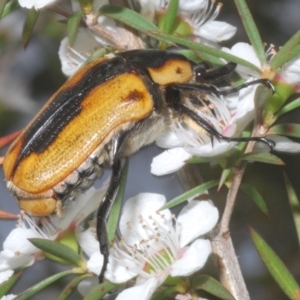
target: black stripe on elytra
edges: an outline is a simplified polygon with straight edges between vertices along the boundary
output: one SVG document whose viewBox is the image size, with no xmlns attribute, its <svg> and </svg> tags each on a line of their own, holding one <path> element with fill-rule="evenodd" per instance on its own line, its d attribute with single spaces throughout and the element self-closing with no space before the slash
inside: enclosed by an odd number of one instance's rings
<svg viewBox="0 0 300 300">
<path fill-rule="evenodd" d="M 91 90 L 112 78 L 124 73 L 132 72 L 132 66 L 124 61 L 124 59 L 120 57 L 114 57 L 98 64 L 89 69 L 83 76 L 81 80 L 73 86 L 60 92 L 52 102 L 48 104 L 47 108 L 40 114 L 38 118 L 25 133 L 23 137 L 23 141 L 19 155 L 15 163 L 13 172 L 14 172 L 21 160 L 32 152 L 41 153 L 55 140 L 57 136 L 70 121 L 82 111 L 80 104 L 91 91 Z"/>
</svg>

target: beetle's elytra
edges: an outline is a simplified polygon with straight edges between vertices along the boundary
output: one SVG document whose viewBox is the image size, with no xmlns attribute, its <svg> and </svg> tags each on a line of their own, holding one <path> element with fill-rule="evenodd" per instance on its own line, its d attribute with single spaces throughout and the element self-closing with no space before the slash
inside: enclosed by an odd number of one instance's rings
<svg viewBox="0 0 300 300">
<path fill-rule="evenodd" d="M 113 166 L 113 174 L 114 182 L 110 186 L 103 204 L 98 213 L 98 233 L 102 252 L 107 251 L 106 236 L 103 229 L 111 201 L 105 201 L 113 197 L 120 171 L 120 159 L 129 156 L 143 146 L 152 143 L 167 129 L 176 117 L 184 121 L 192 120 L 211 135 L 219 139 L 234 140 L 219 134 L 213 127 L 185 105 L 185 98 L 180 96 L 182 91 L 196 93 L 203 98 L 207 94 L 222 94 L 212 84 L 226 78 L 235 68 L 235 64 L 230 63 L 213 71 L 208 71 L 205 64 L 197 65 L 180 54 L 153 50 L 132 50 L 99 59 L 82 68 L 63 85 L 50 99 L 43 108 L 12 144 L 5 158 L 3 166 L 8 188 L 16 198 L 21 208 L 29 214 L 39 216 L 48 215 L 59 211 L 65 204 L 66 199 L 71 199 L 78 190 L 87 186 L 100 174 L 103 168 Z M 245 140 L 259 140 L 269 143 L 263 138 L 250 138 Z"/>
</svg>

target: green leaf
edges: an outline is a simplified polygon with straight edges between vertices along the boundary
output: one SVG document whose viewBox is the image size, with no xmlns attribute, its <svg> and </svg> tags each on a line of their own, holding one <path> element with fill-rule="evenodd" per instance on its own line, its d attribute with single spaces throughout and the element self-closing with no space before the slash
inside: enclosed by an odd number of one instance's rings
<svg viewBox="0 0 300 300">
<path fill-rule="evenodd" d="M 291 208 L 294 220 L 298 238 L 298 242 L 300 246 L 300 203 L 295 191 L 286 173 L 284 173 L 284 178 L 287 192 L 289 201 Z"/>
<path fill-rule="evenodd" d="M 78 276 L 76 277 L 72 280 L 70 282 L 63 290 L 57 299 L 58 300 L 65 300 L 69 298 L 69 297 L 77 287 L 78 284 L 84 279 L 92 276 L 89 274 L 83 274 L 85 275 Z"/>
<path fill-rule="evenodd" d="M 171 44 L 177 44 L 182 45 L 190 49 L 199 51 L 217 57 L 240 64 L 258 72 L 261 70 L 246 60 L 240 58 L 212 47 L 197 43 L 188 39 L 182 38 L 164 33 L 157 28 L 154 24 L 145 19 L 140 15 L 133 11 L 129 9 L 121 8 L 108 5 L 105 5 L 100 8 L 99 13 L 107 16 L 117 20 L 125 24 L 158 40 Z"/>
<path fill-rule="evenodd" d="M 73 270 L 67 270 L 49 277 L 28 289 L 17 297 L 16 299 L 21 300 L 31 299 L 32 296 L 38 292 L 44 289 L 51 284 L 55 282 L 63 277 L 67 275 L 77 273 Z"/>
<path fill-rule="evenodd" d="M 89 294 L 84 297 L 84 300 L 98 300 L 103 298 L 107 293 L 116 288 L 116 285 L 108 281 L 106 281 L 96 286 Z"/>
<path fill-rule="evenodd" d="M 75 266 L 81 267 L 85 268 L 85 262 L 78 253 L 77 253 L 72 249 L 70 247 L 66 246 L 54 241 L 44 239 L 36 238 L 32 238 L 28 240 L 33 244 L 33 245 L 42 250 L 53 255 L 58 257 L 66 261 Z"/>
<path fill-rule="evenodd" d="M 141 15 L 132 10 L 120 7 L 108 5 L 103 5 L 99 10 L 99 14 L 102 14 L 110 17 L 128 25 L 138 30 L 143 32 L 154 31 L 159 31 L 159 29 L 151 22 L 142 17 Z"/>
<path fill-rule="evenodd" d="M 68 20 L 68 24 L 67 22 L 68 27 L 68 31 L 69 45 L 72 46 L 73 46 L 74 42 L 75 42 L 78 31 L 81 23 L 82 14 L 79 10 L 78 12 L 73 13 L 71 17 Z"/>
<path fill-rule="evenodd" d="M 8 1 L 9 0 L 0 0 L 0 16 L 2 16 L 4 9 Z"/>
<path fill-rule="evenodd" d="M 210 188 L 218 185 L 218 180 L 212 180 L 190 190 L 173 199 L 160 208 L 160 210 L 168 209 L 177 205 L 185 201 L 190 198 L 192 198 L 201 194 L 205 191 Z"/>
<path fill-rule="evenodd" d="M 12 1 L 7 2 L 4 7 L 1 15 L 1 19 L 2 19 L 6 16 L 12 12 L 16 9 L 19 8 L 19 4 L 18 1 L 14 0 L 10 0 Z"/>
<path fill-rule="evenodd" d="M 19 272 L 13 275 L 7 280 L 0 284 L 0 297 L 2 297 L 8 293 L 9 291 L 14 285 L 19 278 L 21 276 L 22 272 Z"/>
<path fill-rule="evenodd" d="M 243 155 L 240 159 L 241 160 L 253 161 L 271 164 L 278 165 L 285 165 L 285 164 L 280 158 L 273 154 L 266 152 L 268 153 L 260 153 L 250 152 L 252 153 L 247 153 Z"/>
<path fill-rule="evenodd" d="M 298 124 L 290 123 L 288 124 L 283 124 L 275 125 L 273 126 L 269 129 L 268 134 L 280 135 L 293 137 L 300 138 L 300 125 Z"/>
<path fill-rule="evenodd" d="M 294 58 L 294 53 L 298 53 L 299 56 L 300 42 L 300 30 L 299 30 L 281 47 L 277 53 L 272 59 L 270 63 L 271 67 L 275 70 L 279 69 L 281 67 L 287 62 Z"/>
<path fill-rule="evenodd" d="M 252 239 L 259 254 L 265 265 L 271 274 L 274 279 L 280 287 L 285 294 L 291 299 L 300 299 L 300 289 L 297 283 L 289 271 L 280 259 L 275 253 L 261 237 L 257 232 L 250 228 L 250 232 Z"/>
<path fill-rule="evenodd" d="M 177 15 L 179 0 L 171 0 L 169 3 L 166 15 L 165 16 L 162 31 L 169 34 L 174 31 L 173 30 L 175 21 Z"/>
<path fill-rule="evenodd" d="M 283 82 L 278 81 L 273 83 L 274 89 L 275 87 L 275 92 L 267 101 L 264 107 L 263 118 L 263 124 L 267 124 L 267 127 L 271 127 L 272 124 L 275 123 L 278 117 L 277 113 L 283 106 L 290 96 L 295 93 L 295 90 L 293 86 L 284 82 Z"/>
<path fill-rule="evenodd" d="M 119 188 L 112 208 L 109 216 L 107 228 L 108 240 L 110 241 L 114 239 L 116 230 L 118 225 L 120 213 L 122 205 L 124 192 L 126 184 L 127 175 L 128 169 L 128 160 L 126 160 L 124 165 L 122 171 Z"/>
<path fill-rule="evenodd" d="M 222 189 L 221 188 L 224 184 L 231 173 L 231 167 L 225 167 L 227 168 L 223 169 L 220 179 L 218 187 L 218 190 Z"/>
<path fill-rule="evenodd" d="M 253 200 L 253 201 L 258 207 L 262 212 L 268 216 L 269 214 L 267 206 L 263 198 L 259 192 L 252 186 L 248 184 L 241 184 L 240 188 L 249 198 Z"/>
<path fill-rule="evenodd" d="M 158 292 L 154 294 L 155 295 L 151 297 L 151 300 L 161 300 L 170 299 L 174 299 L 174 297 L 170 298 L 170 297 L 172 294 L 177 292 L 177 288 L 176 286 L 173 286 L 166 288 L 161 291 Z"/>
<path fill-rule="evenodd" d="M 285 114 L 299 107 L 300 107 L 300 97 L 298 98 L 297 98 L 280 109 L 276 114 L 276 119 Z"/>
<path fill-rule="evenodd" d="M 22 39 L 23 47 L 26 48 L 31 38 L 33 30 L 39 14 L 39 12 L 33 8 L 29 10 L 26 20 L 24 24 L 22 35 Z"/>
<path fill-rule="evenodd" d="M 266 57 L 263 43 L 262 41 L 258 30 L 251 14 L 245 0 L 235 0 L 235 3 L 242 21 L 246 32 L 251 43 L 256 53 L 258 58 L 261 63 L 262 64 L 266 63 Z"/>
<path fill-rule="evenodd" d="M 203 290 L 221 299 L 228 300 L 235 300 L 235 299 L 222 284 L 213 278 L 209 276 L 205 275 L 198 275 L 192 280 L 192 284 L 191 284 L 193 292 L 199 290 Z"/>
</svg>

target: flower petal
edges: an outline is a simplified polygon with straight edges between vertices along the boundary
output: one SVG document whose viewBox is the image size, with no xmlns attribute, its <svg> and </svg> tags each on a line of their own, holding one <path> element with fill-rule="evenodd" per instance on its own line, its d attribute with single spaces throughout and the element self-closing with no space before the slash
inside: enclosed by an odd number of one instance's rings
<svg viewBox="0 0 300 300">
<path fill-rule="evenodd" d="M 99 253 L 99 243 L 97 239 L 96 238 L 96 228 L 94 227 L 89 227 L 88 229 L 82 232 L 76 232 L 76 238 L 81 248 L 84 252 L 84 253 L 90 257 L 92 254 L 98 251 Z"/>
<path fill-rule="evenodd" d="M 137 276 L 137 274 L 133 270 L 137 269 L 136 268 L 135 264 L 131 261 L 127 259 L 124 257 L 121 262 L 116 257 L 115 259 L 114 255 L 110 255 L 109 258 L 109 262 L 107 266 L 107 269 L 105 273 L 105 278 L 110 281 L 117 284 L 126 282 L 127 281 Z"/>
<path fill-rule="evenodd" d="M 172 269 L 170 273 L 172 277 L 179 276 L 188 276 L 194 273 L 203 267 L 207 260 L 211 252 L 211 245 L 209 240 L 198 239 L 191 244 L 180 259 L 175 262 L 172 266 Z"/>
<path fill-rule="evenodd" d="M 21 7 L 24 7 L 29 9 L 33 8 L 38 9 L 42 8 L 55 2 L 57 0 L 19 0 L 19 3 Z"/>
<path fill-rule="evenodd" d="M 230 49 L 226 48 L 223 47 L 222 50 L 228 53 L 232 54 L 249 62 L 253 64 L 259 68 L 259 69 L 263 69 L 260 62 L 252 46 L 246 43 L 240 42 L 236 44 Z M 256 72 L 246 67 L 239 65 L 238 65 L 236 69 L 236 70 L 243 78 L 247 78 L 247 76 L 252 76 L 256 78 L 259 78 L 259 74 Z"/>
<path fill-rule="evenodd" d="M 208 232 L 213 229 L 217 222 L 219 217 L 219 213 L 216 207 L 215 207 L 207 201 L 198 201 L 194 200 L 190 202 L 183 208 L 178 216 L 176 224 L 176 230 L 179 235 L 180 246 L 184 247 L 196 238 Z"/>
<path fill-rule="evenodd" d="M 230 39 L 230 38 L 236 34 L 237 28 L 225 22 L 219 21 L 209 21 L 202 25 L 198 28 L 194 30 L 194 34 L 207 39 L 207 40 L 215 42 L 219 42 Z"/>
<path fill-rule="evenodd" d="M 300 56 L 297 57 L 285 64 L 282 70 L 280 70 L 279 74 L 283 77 L 284 81 L 285 81 L 290 84 L 295 84 L 300 82 Z"/>
<path fill-rule="evenodd" d="M 300 151 L 300 144 L 291 140 L 288 138 L 283 136 L 278 136 L 272 135 L 267 137 L 267 138 L 273 140 L 275 143 L 274 151 L 275 149 L 275 151 L 291 153 L 299 153 Z M 266 147 L 268 147 L 267 145 Z M 268 149 L 269 151 L 269 148 Z"/>
<path fill-rule="evenodd" d="M 0 272 L 0 284 L 6 281 L 13 275 L 14 271 L 10 269 L 8 270 L 7 270 Z"/>
<path fill-rule="evenodd" d="M 153 158 L 153 160 L 151 164 L 151 173 L 158 176 L 169 174 L 174 172 L 178 170 L 183 166 L 185 165 L 185 161 L 189 159 L 192 155 L 187 152 L 187 151 L 180 147 L 170 149 L 157 156 Z"/>
<path fill-rule="evenodd" d="M 207 0 L 190 0 L 188 1 L 184 0 L 180 0 L 179 3 L 179 10 L 184 13 L 194 13 L 205 8 L 207 4 Z"/>
<path fill-rule="evenodd" d="M 102 254 L 101 254 L 99 250 L 97 252 L 93 253 L 87 263 L 87 267 L 89 270 L 90 271 L 96 275 L 98 275 L 99 277 L 103 264 L 103 259 L 104 259 Z"/>
<path fill-rule="evenodd" d="M 154 234 L 156 225 L 152 225 L 154 221 L 158 223 L 162 227 L 167 229 L 171 226 L 172 222 L 171 212 L 168 210 L 158 213 L 158 210 L 166 203 L 166 199 L 163 195 L 151 193 L 141 193 L 135 197 L 128 199 L 125 204 L 123 208 L 119 226 L 122 235 L 125 239 L 127 244 L 130 245 L 138 244 L 141 240 L 150 238 L 148 236 Z M 142 219 L 144 223 L 145 222 L 150 223 L 150 227 L 148 225 L 146 230 L 141 222 Z"/>
<path fill-rule="evenodd" d="M 135 299 L 142 300 L 147 300 L 151 299 L 152 296 L 155 291 L 159 285 L 159 281 L 155 278 L 153 277 L 149 279 L 143 284 L 139 285 L 126 289 L 119 294 L 116 299 L 117 300 L 131 300 Z"/>
</svg>

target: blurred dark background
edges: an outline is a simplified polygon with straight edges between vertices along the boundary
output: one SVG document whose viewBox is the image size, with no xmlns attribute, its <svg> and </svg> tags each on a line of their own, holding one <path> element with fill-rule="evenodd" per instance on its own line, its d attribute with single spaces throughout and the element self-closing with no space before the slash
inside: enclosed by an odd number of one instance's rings
<svg viewBox="0 0 300 300">
<path fill-rule="evenodd" d="M 265 216 L 248 197 L 241 192 L 235 208 L 231 225 L 231 232 L 236 250 L 252 299 L 259 300 L 283 300 L 287 298 L 280 290 L 262 263 L 251 241 L 247 227 L 249 225 L 258 231 L 280 257 L 300 283 L 299 245 L 285 189 L 283 178 L 283 170 L 287 173 L 299 196 L 300 188 L 298 171 L 300 167 L 300 155 L 279 155 L 285 162 L 287 166 L 281 167 L 256 163 L 249 165 L 243 182 L 254 184 L 264 197 L 269 209 L 269 217 Z M 62 84 L 66 79 L 62 74 L 57 52 L 61 39 L 66 35 L 65 24 L 58 22 L 56 14 L 42 11 L 35 31 L 28 47 L 24 50 L 21 43 L 21 33 L 26 11 L 19 10 L 0 21 L 0 136 L 7 134 L 24 127 L 25 125 L 46 101 Z M 300 27 L 300 6 L 298 1 L 292 0 L 250 0 L 248 4 L 260 31 L 263 40 L 267 45 L 274 44 L 277 49 L 287 41 Z M 171 199 L 180 193 L 181 189 L 175 175 L 157 177 L 150 175 L 150 164 L 153 157 L 162 151 L 154 145 L 145 148 L 131 158 L 125 198 L 131 197 L 141 192 L 153 192 L 166 194 L 167 199 Z M 44 260 L 36 263 L 31 267 L 25 270 L 21 280 L 17 284 L 12 292 L 17 293 L 53 274 L 60 268 L 57 264 Z M 225 21 L 239 28 L 235 38 L 223 44 L 228 47 L 239 41 L 248 42 L 233 1 L 223 0 L 223 8 L 217 20 Z M 1 171 L 0 176 L 0 188 L 1 194 L 0 209 L 14 213 L 18 213 L 19 209 L 13 198 L 7 191 Z M 49 287 L 43 296 L 44 300 L 56 299 L 62 289 L 71 278 L 67 277 L 56 285 Z M 0 242 L 4 241 L 9 232 L 15 227 L 15 221 L 1 221 L 0 232 Z M 212 191 L 212 197 L 216 205 L 222 209 L 227 190 L 223 189 L 219 192 Z M 219 167 L 207 168 L 206 164 L 199 167 L 205 168 L 206 180 L 217 177 L 220 171 Z M 300 122 L 299 111 L 286 115 L 284 122 Z M 71 299 L 81 299 L 80 295 L 74 295 Z M 31 299 L 40 299 L 40 293 Z M 6 150 L 2 148 L 0 155 L 4 155 Z M 210 272 L 210 262 L 205 271 Z M 210 300 L 214 298 L 207 296 Z"/>
</svg>

